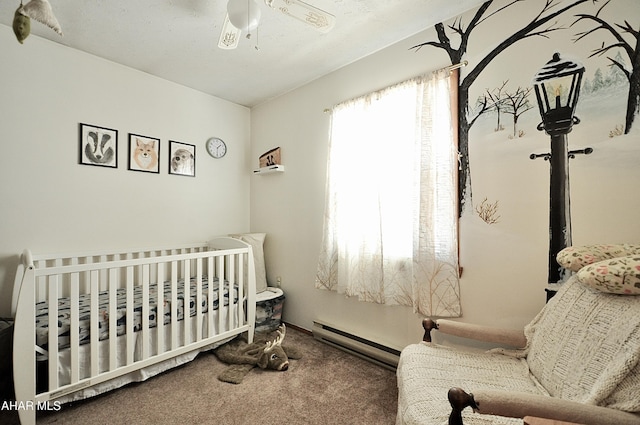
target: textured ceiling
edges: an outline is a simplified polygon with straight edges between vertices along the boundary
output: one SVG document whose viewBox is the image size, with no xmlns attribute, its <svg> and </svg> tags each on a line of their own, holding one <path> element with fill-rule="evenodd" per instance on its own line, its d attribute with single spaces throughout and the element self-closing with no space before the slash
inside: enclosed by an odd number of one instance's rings
<svg viewBox="0 0 640 425">
<path fill-rule="evenodd" d="M 206 0 L 49 0 L 64 33 L 62 37 L 40 23 L 32 22 L 31 33 L 48 39 L 242 105 L 250 107 L 278 96 L 440 22 L 456 16 L 480 4 L 485 0 L 306 0 L 311 4 L 336 15 L 336 24 L 330 33 L 322 34 L 300 22 L 268 8 L 261 0 L 262 19 L 257 33 L 249 40 L 242 37 L 236 50 L 220 50 L 217 44 L 226 11 L 226 1 Z M 20 4 L 20 0 L 5 0 L 0 3 L 0 23 L 11 27 L 15 10 Z"/>
</svg>

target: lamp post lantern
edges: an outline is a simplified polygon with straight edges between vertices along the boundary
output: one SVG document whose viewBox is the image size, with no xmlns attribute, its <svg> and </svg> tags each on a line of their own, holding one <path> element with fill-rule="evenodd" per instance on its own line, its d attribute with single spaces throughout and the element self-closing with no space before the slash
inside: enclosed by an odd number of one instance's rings
<svg viewBox="0 0 640 425">
<path fill-rule="evenodd" d="M 536 128 L 540 131 L 544 130 L 550 137 L 551 152 L 543 154 L 531 154 L 529 158 L 534 159 L 541 157 L 550 162 L 550 195 L 548 284 L 563 282 L 565 271 L 556 261 L 556 255 L 564 248 L 571 245 L 571 226 L 569 176 L 569 157 L 573 157 L 577 154 L 588 154 L 592 152 L 591 148 L 573 151 L 569 151 L 567 134 L 572 131 L 572 126 L 581 122 L 574 114 L 579 95 L 581 82 L 585 68 L 580 63 L 562 58 L 559 53 L 555 53 L 552 59 L 534 76 L 534 87 L 542 121 Z"/>
</svg>

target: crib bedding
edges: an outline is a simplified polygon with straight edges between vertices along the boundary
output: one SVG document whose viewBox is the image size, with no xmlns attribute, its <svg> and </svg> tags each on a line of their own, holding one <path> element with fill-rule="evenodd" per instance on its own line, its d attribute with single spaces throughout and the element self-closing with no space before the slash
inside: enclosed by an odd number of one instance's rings
<svg viewBox="0 0 640 425">
<path fill-rule="evenodd" d="M 213 349 L 233 339 L 234 335 L 198 349 L 146 367 L 93 386 L 79 390 L 61 397 L 55 398 L 62 404 L 88 398 L 134 382 L 141 382 L 156 375 L 191 361 L 200 353 Z M 191 323 L 190 340 L 195 340 L 196 330 L 200 322 L 204 335 L 208 332 L 209 313 L 213 314 L 213 330 L 216 335 L 239 325 L 236 317 L 229 317 L 228 306 L 204 314 L 201 321 L 195 316 L 187 318 Z M 66 385 L 71 383 L 71 354 L 69 349 L 65 349 L 58 352 L 58 377 L 60 385 Z M 89 343 L 78 347 L 80 360 L 79 369 L 79 378 L 84 379 L 90 377 L 91 361 L 91 347 Z M 98 341 L 99 373 L 106 373 L 109 369 L 109 340 Z M 116 365 L 123 368 L 127 363 L 125 335 L 117 336 Z M 149 329 L 149 355 L 154 356 L 158 353 L 157 349 L 158 333 L 159 327 Z M 136 335 L 133 354 L 134 360 L 142 359 L 144 341 Z M 171 351 L 171 326 L 165 326 L 163 330 L 164 338 L 163 352 Z M 184 326 L 177 326 L 178 340 L 182 341 L 186 337 Z M 237 313 L 238 304 L 234 304 L 231 308 L 233 314 Z"/>
<path fill-rule="evenodd" d="M 68 348 L 70 344 L 71 302 L 70 297 L 58 298 L 58 350 Z M 90 342 L 90 316 L 91 294 L 81 294 L 79 298 L 78 312 L 79 320 L 79 344 L 83 345 Z M 47 300 L 36 304 L 36 344 L 46 350 L 48 343 L 48 319 L 49 309 Z M 109 291 L 100 291 L 98 297 L 99 312 L 98 316 L 99 340 L 109 339 Z M 116 302 L 116 319 L 117 336 L 125 335 L 126 331 L 127 315 L 126 288 L 117 289 Z M 135 332 L 139 331 L 142 327 L 143 286 L 135 285 L 134 289 L 133 328 Z M 150 283 L 149 288 L 149 327 L 154 329 L 157 325 L 158 283 Z M 171 320 L 172 281 L 165 281 L 163 285 L 163 324 L 169 324 Z M 177 321 L 182 321 L 185 315 L 184 311 L 185 287 L 184 280 L 180 279 L 177 284 Z M 190 281 L 189 298 L 189 317 L 195 316 L 197 311 L 197 280 L 193 277 Z M 208 292 L 209 283 L 207 277 L 202 277 L 202 313 L 206 313 L 209 309 Z M 217 311 L 219 302 L 219 286 L 217 278 L 213 278 L 212 292 L 213 296 L 212 309 Z M 223 292 L 224 306 L 229 306 L 229 286 L 226 279 L 223 284 Z M 238 303 L 238 288 L 234 284 L 233 293 L 233 303 Z"/>
</svg>

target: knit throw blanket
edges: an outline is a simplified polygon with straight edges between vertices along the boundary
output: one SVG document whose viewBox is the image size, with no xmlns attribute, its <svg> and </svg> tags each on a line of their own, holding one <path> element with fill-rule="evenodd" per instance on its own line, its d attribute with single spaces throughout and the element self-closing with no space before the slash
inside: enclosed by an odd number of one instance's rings
<svg viewBox="0 0 640 425">
<path fill-rule="evenodd" d="M 529 344 L 523 351 L 511 353 L 519 357 L 525 357 L 533 376 L 551 396 L 631 412 L 640 412 L 640 296 L 606 294 L 583 286 L 574 275 L 524 330 Z"/>
<path fill-rule="evenodd" d="M 506 394 L 534 394 L 607 407 L 629 412 L 640 412 L 640 296 L 611 295 L 591 290 L 572 277 L 525 329 L 528 343 L 524 350 L 495 349 L 487 353 L 467 352 L 427 343 L 409 345 L 403 350 L 398 367 L 398 411 L 397 424 L 432 424 L 445 425 L 451 410 L 446 400 L 446 393 L 452 386 L 459 386 L 468 391 L 498 390 Z M 470 409 L 464 409 L 463 416 L 465 424 L 484 425 L 509 425 L 522 424 L 522 419 L 473 414 Z"/>
</svg>

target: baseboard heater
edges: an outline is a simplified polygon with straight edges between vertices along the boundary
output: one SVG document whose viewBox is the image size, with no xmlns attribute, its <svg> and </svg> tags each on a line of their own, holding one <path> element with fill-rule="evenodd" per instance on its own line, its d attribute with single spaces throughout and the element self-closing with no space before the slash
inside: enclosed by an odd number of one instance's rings
<svg viewBox="0 0 640 425">
<path fill-rule="evenodd" d="M 314 338 L 332 346 L 379 365 L 392 370 L 396 370 L 399 358 L 400 351 L 391 348 L 383 345 L 363 338 L 339 329 L 321 321 L 314 320 L 312 331 Z"/>
</svg>

